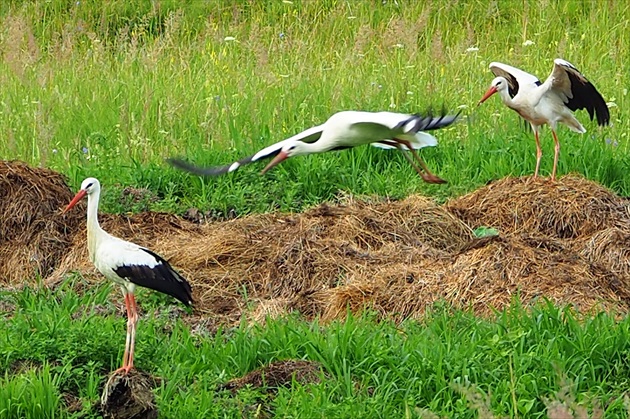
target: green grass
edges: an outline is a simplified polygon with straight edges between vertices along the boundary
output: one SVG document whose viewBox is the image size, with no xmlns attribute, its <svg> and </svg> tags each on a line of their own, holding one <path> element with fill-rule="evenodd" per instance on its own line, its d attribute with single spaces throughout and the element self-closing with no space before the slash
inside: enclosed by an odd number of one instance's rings
<svg viewBox="0 0 630 419">
<path fill-rule="evenodd" d="M 216 334 L 194 333 L 179 319 L 174 321 L 166 304 L 140 297 L 144 315 L 139 322 L 136 366 L 164 379 L 155 392 L 159 411 L 166 417 L 240 417 L 243 409 L 259 404 L 279 417 L 418 417 L 422 408 L 444 417 L 476 417 L 475 394 L 488 398 L 484 407 L 497 416 L 546 417 L 547 405 L 564 391 L 575 406 L 604 411 L 607 417 L 628 417 L 624 396 L 630 383 L 630 318 L 619 321 L 604 313 L 579 320 L 572 310 L 541 304 L 528 313 L 516 300 L 506 312 L 496 314 L 495 318 L 484 321 L 467 312 L 436 305 L 421 322 L 405 322 L 400 325 L 374 321 L 370 314 L 324 325 L 292 317 L 268 322 L 265 326 L 242 323 L 240 327 L 219 330 Z M 91 417 L 108 372 L 118 367 L 124 343 L 125 319 L 117 314 L 108 298 L 110 286 L 101 286 L 81 296 L 75 293 L 77 277 L 56 290 L 30 289 L 1 296 L 2 302 L 16 305 L 0 338 L 0 381 L 0 417 L 53 417 Z M 278 359 L 304 359 L 321 362 L 324 375 L 321 384 L 295 385 L 281 389 L 275 398 L 256 388 L 244 389 L 234 395 L 216 388 L 222 383 Z M 79 398 L 84 409 L 71 415 L 65 412 L 62 397 L 70 394 Z"/>
<path fill-rule="evenodd" d="M 233 209 L 239 214 L 275 210 L 296 211 L 325 200 L 333 200 L 340 191 L 398 197 L 418 192 L 443 200 L 472 190 L 494 178 L 532 174 L 536 160 L 532 133 L 521 128 L 518 117 L 495 98 L 477 109 L 476 104 L 493 77 L 486 65 L 495 59 L 521 67 L 544 79 L 549 74 L 553 58 L 560 56 L 576 64 L 615 107 L 611 107 L 612 127 L 598 128 L 583 111 L 578 115 L 589 131 L 584 137 L 561 128 L 560 174 L 577 172 L 630 196 L 628 122 L 626 104 L 629 79 L 630 12 L 624 2 L 575 1 L 541 2 L 452 2 L 438 7 L 429 2 L 334 1 L 190 2 L 186 7 L 175 1 L 112 1 L 103 7 L 96 1 L 13 1 L 0 5 L 2 59 L 0 63 L 0 122 L 5 140 L 0 143 L 0 158 L 24 160 L 65 173 L 75 189 L 86 176 L 98 176 L 111 195 L 103 209 L 115 212 L 128 210 L 115 199 L 124 186 L 147 187 L 160 198 L 151 209 L 182 212 L 191 206 L 221 214 Z M 350 109 L 420 112 L 443 105 L 453 113 L 463 107 L 463 124 L 438 132 L 439 147 L 422 152 L 431 167 L 450 183 L 446 186 L 425 185 L 399 153 L 362 149 L 296 159 L 260 178 L 261 164 L 218 178 L 200 180 L 165 165 L 164 158 L 181 155 L 199 164 L 225 164 L 325 120 L 336 111 Z M 552 165 L 553 142 L 547 129 L 543 134 L 544 154 L 541 172 L 548 175 Z"/>
<path fill-rule="evenodd" d="M 576 172 L 630 196 L 628 87 L 630 83 L 630 6 L 624 2 L 578 1 L 427 2 L 423 1 L 176 1 L 27 1 L 0 1 L 0 159 L 19 159 L 64 173 L 75 190 L 83 178 L 96 175 L 104 185 L 103 211 L 118 212 L 150 209 L 181 213 L 193 206 L 214 214 L 297 211 L 344 194 L 374 194 L 400 198 L 416 192 L 442 200 L 466 193 L 495 178 L 532 174 L 535 164 L 533 133 L 522 129 L 518 116 L 493 98 L 477 109 L 476 104 L 493 77 L 487 67 L 490 61 L 504 61 L 545 79 L 556 56 L 576 64 L 611 104 L 612 126 L 599 129 L 582 111 L 577 115 L 589 132 L 581 137 L 561 127 L 560 174 Z M 576 410 L 603 411 L 607 417 L 628 417 L 629 319 L 603 313 L 578 319 L 570 310 L 542 304 L 528 313 L 516 301 L 510 310 L 487 320 L 437 305 L 422 321 L 399 325 L 375 321 L 369 314 L 324 326 L 295 317 L 198 335 L 179 320 L 173 322 L 164 302 L 145 293 L 140 305 L 146 312 L 138 326 L 137 367 L 164 378 L 155 394 L 163 417 L 240 417 L 261 407 L 280 417 L 474 417 L 488 409 L 496 416 L 545 417 L 553 399 Z M 80 294 L 74 291 L 82 279 L 73 277 L 59 290 L 40 288 L 1 293 L 0 364 L 0 418 L 95 417 L 94 407 L 108 373 L 120 365 L 126 324 L 109 299 L 110 287 L 102 286 Z M 441 186 L 424 184 L 400 154 L 368 148 L 292 159 L 262 177 L 259 164 L 219 178 L 201 179 L 167 167 L 163 159 L 179 155 L 203 165 L 225 164 L 327 119 L 334 112 L 345 109 L 420 112 L 443 105 L 452 112 L 462 109 L 462 123 L 436 133 L 440 146 L 421 151 L 429 166 L 450 184 Z M 283 357 L 320 361 L 327 376 L 320 384 L 281 389 L 275 398 L 251 388 L 234 395 L 216 390 L 220 383 Z M 121 200 L 120 193 L 127 186 L 146 188 L 158 200 L 137 203 Z M 551 172 L 553 147 L 549 130 L 543 132 L 542 174 Z M 79 412 L 67 412 L 67 395 L 79 398 Z"/>
</svg>

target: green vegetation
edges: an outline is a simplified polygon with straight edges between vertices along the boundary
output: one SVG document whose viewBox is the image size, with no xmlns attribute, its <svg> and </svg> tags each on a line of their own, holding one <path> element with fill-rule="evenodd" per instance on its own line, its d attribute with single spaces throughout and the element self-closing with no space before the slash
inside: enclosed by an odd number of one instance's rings
<svg viewBox="0 0 630 419">
<path fill-rule="evenodd" d="M 1 2 L 0 123 L 5 141 L 0 142 L 0 159 L 20 159 L 67 173 L 74 188 L 87 176 L 100 177 L 107 194 L 104 210 L 116 212 L 128 209 L 117 200 L 120 189 L 129 186 L 149 188 L 159 199 L 151 209 L 181 212 L 192 206 L 222 214 L 232 209 L 238 214 L 277 210 L 299 210 L 325 200 L 333 200 L 339 191 L 400 197 L 417 192 L 443 199 L 467 192 L 495 178 L 533 174 L 536 150 L 531 132 L 521 129 L 518 116 L 494 99 L 477 109 L 476 104 L 493 77 L 486 65 L 493 60 L 508 62 L 544 78 L 550 73 L 553 58 L 560 56 L 576 64 L 614 106 L 611 110 L 613 127 L 599 129 L 583 111 L 578 115 L 589 131 L 584 137 L 561 128 L 562 147 L 559 174 L 576 172 L 630 195 L 628 119 L 624 117 L 629 79 L 630 12 L 624 2 L 577 1 L 543 2 L 452 2 L 436 5 L 430 2 L 384 1 L 196 1 L 183 6 L 177 1 L 64 1 L 13 1 Z M 432 169 L 451 183 L 444 187 L 424 184 L 400 154 L 368 148 L 294 159 L 263 177 L 258 176 L 260 164 L 217 179 L 201 179 L 165 166 L 164 158 L 181 155 L 201 165 L 225 164 L 321 122 L 337 110 L 352 109 L 419 112 L 444 106 L 453 113 L 463 106 L 463 123 L 438 133 L 439 147 L 421 152 Z M 545 130 L 542 174 L 551 172 L 553 141 Z"/>
<path fill-rule="evenodd" d="M 240 327 L 211 334 L 172 320 L 172 307 L 141 294 L 143 315 L 138 328 L 137 366 L 165 379 L 155 391 L 159 410 L 166 417 L 239 417 L 245 409 L 272 411 L 279 417 L 418 417 L 423 410 L 445 417 L 475 417 L 479 407 L 498 416 L 543 417 L 554 399 L 593 412 L 605 412 L 606 417 L 628 417 L 627 389 L 630 385 L 630 319 L 618 321 L 605 313 L 580 321 L 572 311 L 543 304 L 527 313 L 516 301 L 508 312 L 498 313 L 495 320 L 482 320 L 468 313 L 438 306 L 421 322 L 410 321 L 399 325 L 375 322 L 369 315 L 323 326 L 294 318 L 275 320 L 263 326 L 242 323 Z M 0 371 L 5 371 L 0 388 L 0 417 L 53 417 L 69 394 L 81 400 L 73 417 L 91 417 L 108 372 L 118 367 L 124 344 L 125 319 L 118 314 L 109 296 L 110 286 L 102 286 L 79 297 L 71 281 L 55 291 L 41 289 L 0 296 L 0 303 L 16 306 L 0 338 Z M 326 375 L 320 383 L 281 388 L 275 398 L 257 388 L 244 389 L 235 394 L 217 389 L 220 384 L 273 361 L 285 359 L 305 359 L 320 362 Z"/>
<path fill-rule="evenodd" d="M 612 127 L 598 128 L 583 111 L 577 115 L 589 132 L 581 136 L 561 127 L 560 175 L 574 171 L 630 196 L 628 90 L 630 83 L 630 5 L 621 1 L 386 1 L 181 1 L 118 0 L 107 1 L 0 1 L 0 159 L 18 159 L 65 173 L 75 190 L 85 176 L 99 177 L 104 186 L 104 212 L 151 209 L 181 213 L 192 206 L 219 215 L 272 211 L 297 211 L 345 193 L 386 195 L 395 198 L 418 192 L 442 200 L 470 191 L 495 178 L 532 174 L 536 162 L 532 133 L 521 128 L 517 115 L 493 99 L 477 109 L 475 105 L 494 77 L 487 68 L 490 61 L 504 61 L 544 78 L 550 73 L 553 58 L 562 57 L 577 65 L 611 104 Z M 496 416 L 544 417 L 555 399 L 576 411 L 605 412 L 606 417 L 629 417 L 630 319 L 616 320 L 614 313 L 579 317 L 570 310 L 544 304 L 526 312 L 516 300 L 511 310 L 488 320 L 446 307 L 434 307 L 422 321 L 409 321 L 399 325 L 375 321 L 369 315 L 327 325 L 291 318 L 197 334 L 180 320 L 172 321 L 171 307 L 146 293 L 139 300 L 145 313 L 138 326 L 137 367 L 164 378 L 155 394 L 163 417 L 242 417 L 244 411 L 269 410 L 279 417 L 475 417 L 488 409 Z M 71 278 L 60 290 L 36 289 L 0 293 L 0 418 L 96 417 L 94 406 L 109 372 L 120 365 L 126 320 L 117 313 L 107 285 L 76 293 L 78 278 Z M 432 170 L 450 182 L 444 186 L 425 185 L 400 154 L 369 148 L 291 159 L 261 178 L 257 164 L 220 178 L 202 179 L 165 166 L 164 158 L 179 155 L 203 165 L 225 164 L 325 120 L 336 111 L 350 109 L 419 112 L 444 106 L 452 112 L 463 111 L 462 123 L 436 133 L 440 146 L 420 152 Z M 275 398 L 255 388 L 233 394 L 216 390 L 219 384 L 273 361 L 287 357 L 320 361 L 326 375 L 321 383 L 280 389 Z M 148 189 L 150 196 L 140 205 L 121 200 L 120 191 L 129 186 Z M 550 133 L 544 130 L 541 174 L 551 171 L 553 147 Z M 69 398 L 78 402 L 75 413 L 68 410 Z"/>
</svg>

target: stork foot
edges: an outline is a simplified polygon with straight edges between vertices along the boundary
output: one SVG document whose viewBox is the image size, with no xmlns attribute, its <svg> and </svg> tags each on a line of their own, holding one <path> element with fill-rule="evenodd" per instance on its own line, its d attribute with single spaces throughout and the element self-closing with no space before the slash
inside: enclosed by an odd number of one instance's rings
<svg viewBox="0 0 630 419">
<path fill-rule="evenodd" d="M 123 375 L 127 375 L 133 367 L 132 365 L 128 365 L 119 368 L 116 370 L 112 372 L 112 376 L 121 374 Z"/>
</svg>

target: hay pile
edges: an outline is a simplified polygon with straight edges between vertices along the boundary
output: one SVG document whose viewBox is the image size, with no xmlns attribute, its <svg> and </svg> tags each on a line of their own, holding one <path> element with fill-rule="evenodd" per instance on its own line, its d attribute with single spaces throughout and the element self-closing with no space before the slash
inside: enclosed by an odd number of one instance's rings
<svg viewBox="0 0 630 419">
<path fill-rule="evenodd" d="M 506 307 L 517 293 L 525 304 L 544 297 L 560 304 L 571 304 L 583 312 L 594 309 L 615 310 L 622 314 L 630 311 L 630 213 L 628 202 L 597 184 L 575 176 L 567 176 L 554 183 L 544 180 L 506 178 L 440 207 L 425 197 L 413 196 L 401 201 L 357 201 L 352 199 L 335 206 L 324 204 L 302 214 L 269 214 L 198 225 L 171 215 L 148 213 L 131 216 L 103 216 L 100 223 L 111 233 L 149 247 L 167 258 L 192 283 L 196 311 L 224 323 L 236 322 L 244 314 L 258 322 L 296 310 L 308 318 L 320 316 L 327 320 L 343 317 L 349 307 L 354 313 L 369 307 L 384 315 L 397 320 L 420 316 L 436 301 L 445 300 L 457 307 L 471 308 L 481 315 Z M 96 281 L 102 281 L 87 258 L 83 222 L 53 273 L 47 276 L 47 283 L 53 285 L 75 269 Z M 479 226 L 496 227 L 502 232 L 499 237 L 475 239 L 471 229 Z"/>
<path fill-rule="evenodd" d="M 617 196 L 599 184 L 574 175 L 567 175 L 557 182 L 552 182 L 546 178 L 525 177 L 521 178 L 504 178 L 470 194 L 451 201 L 447 205 L 447 209 L 473 228 L 481 226 L 492 226 L 497 228 L 503 233 L 525 233 L 531 235 L 562 239 L 575 239 L 591 235 L 607 228 L 621 227 L 627 230 L 630 226 L 630 212 L 627 201 Z"/>
<path fill-rule="evenodd" d="M 47 169 L 32 168 L 24 163 L 0 161 L 0 285 L 19 284 L 28 279 L 48 276 L 56 268 L 56 264 L 68 248 L 84 215 L 80 212 L 66 216 L 61 215 L 61 211 L 69 202 L 73 196 L 62 175 Z"/>
</svg>

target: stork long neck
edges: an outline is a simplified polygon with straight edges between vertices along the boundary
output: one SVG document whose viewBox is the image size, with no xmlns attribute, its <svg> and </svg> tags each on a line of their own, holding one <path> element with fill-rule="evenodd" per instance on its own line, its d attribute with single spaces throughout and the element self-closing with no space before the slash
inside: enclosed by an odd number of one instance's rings
<svg viewBox="0 0 630 419">
<path fill-rule="evenodd" d="M 295 155 L 304 155 L 308 154 L 321 153 L 329 151 L 337 147 L 337 143 L 334 141 L 322 141 L 322 137 L 320 139 L 312 143 L 301 142 L 299 150 Z"/>
<path fill-rule="evenodd" d="M 508 107 L 512 109 L 516 109 L 519 107 L 518 106 L 510 95 L 508 89 L 503 89 L 498 91 L 498 92 L 503 103 Z"/>
<path fill-rule="evenodd" d="M 97 190 L 88 195 L 87 216 L 87 234 L 88 248 L 90 259 L 93 263 L 96 248 L 99 240 L 102 236 L 104 232 L 100 226 L 97 217 L 100 191 Z"/>
</svg>

